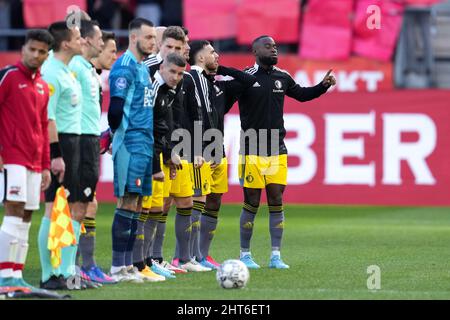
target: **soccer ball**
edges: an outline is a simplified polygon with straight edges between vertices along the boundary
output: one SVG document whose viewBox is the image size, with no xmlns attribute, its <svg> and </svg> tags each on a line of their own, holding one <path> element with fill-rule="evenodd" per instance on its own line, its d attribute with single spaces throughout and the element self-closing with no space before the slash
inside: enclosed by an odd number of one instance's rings
<svg viewBox="0 0 450 320">
<path fill-rule="evenodd" d="M 239 260 L 229 259 L 231 260 L 227 260 L 217 269 L 216 278 L 218 282 L 221 287 L 226 289 L 239 288 L 243 288 L 247 283 L 250 277 L 248 268 L 244 263 Z"/>
</svg>

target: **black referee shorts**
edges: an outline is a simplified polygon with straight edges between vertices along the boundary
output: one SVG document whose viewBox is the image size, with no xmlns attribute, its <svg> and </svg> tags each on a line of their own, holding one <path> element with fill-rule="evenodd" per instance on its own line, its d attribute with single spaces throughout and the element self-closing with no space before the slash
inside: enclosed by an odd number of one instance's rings
<svg viewBox="0 0 450 320">
<path fill-rule="evenodd" d="M 85 203 L 90 202 L 93 200 L 96 189 L 96 187 L 99 177 L 100 143 L 100 137 L 93 135 L 81 135 L 80 144 L 80 178 L 79 201 Z"/>
<path fill-rule="evenodd" d="M 65 163 L 65 172 L 64 179 L 62 184 L 69 193 L 68 198 L 68 202 L 73 203 L 79 201 L 80 163 L 80 135 L 59 133 L 58 135 L 63 159 Z M 45 202 L 54 202 L 57 189 L 61 186 L 56 176 L 52 174 L 52 180 L 50 186 L 45 192 Z"/>
</svg>

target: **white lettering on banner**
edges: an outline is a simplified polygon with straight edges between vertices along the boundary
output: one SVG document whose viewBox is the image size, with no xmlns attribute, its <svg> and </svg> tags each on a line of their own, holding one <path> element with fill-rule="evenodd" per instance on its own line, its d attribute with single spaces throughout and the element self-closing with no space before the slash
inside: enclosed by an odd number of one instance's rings
<svg viewBox="0 0 450 320">
<path fill-rule="evenodd" d="M 406 161 L 415 177 L 415 183 L 422 185 L 435 185 L 436 181 L 431 172 L 426 162 L 426 158 L 433 152 L 436 146 L 437 139 L 436 126 L 432 119 L 426 115 L 422 114 L 400 114 L 386 113 L 382 115 L 384 126 L 383 165 L 384 166 L 382 184 L 402 185 L 401 172 L 401 160 Z M 418 134 L 419 138 L 417 142 L 401 142 L 401 133 L 414 132 Z"/>
<path fill-rule="evenodd" d="M 406 162 L 414 176 L 416 185 L 432 185 L 437 183 L 426 161 L 436 148 L 437 140 L 437 130 L 436 125 L 430 117 L 425 114 L 382 113 L 383 133 L 377 145 L 383 156 L 382 176 L 381 185 L 400 185 L 404 183 L 401 177 L 401 165 L 402 161 Z M 324 185 L 343 185 L 348 184 L 373 186 L 376 184 L 375 161 L 368 161 L 363 164 L 344 164 L 344 158 L 352 157 L 365 160 L 366 156 L 363 136 L 356 138 L 343 138 L 346 133 L 375 135 L 376 112 L 364 113 L 366 114 L 332 113 L 325 113 L 324 142 Z M 300 163 L 296 166 L 289 166 L 288 182 L 292 185 L 301 185 L 309 183 L 316 176 L 318 165 L 317 156 L 312 147 L 316 140 L 316 128 L 312 119 L 307 115 L 296 113 L 289 113 L 284 116 L 286 131 L 297 133 L 295 137 L 284 139 L 290 155 L 300 158 Z M 239 184 L 238 169 L 240 134 L 241 129 L 239 115 L 235 114 L 228 114 L 225 118 L 225 134 L 224 138 L 225 150 L 230 165 L 229 170 L 229 184 L 234 185 Z M 101 157 L 101 182 L 113 182 L 113 166 L 111 156 L 107 153 Z M 402 133 L 414 133 L 418 135 L 418 140 L 414 142 L 402 142 Z M 101 129 L 107 128 L 107 114 L 102 112 Z"/>
<path fill-rule="evenodd" d="M 374 92 L 378 91 L 378 84 L 383 81 L 385 76 L 382 71 L 360 70 L 362 71 L 340 71 L 334 72 L 337 80 L 337 83 L 335 87 L 330 88 L 329 92 L 335 90 L 339 92 L 358 92 L 358 82 L 361 81 L 365 83 L 365 87 L 368 92 Z M 326 70 L 318 70 L 313 73 L 313 80 L 312 82 L 306 71 L 297 71 L 294 78 L 297 83 L 305 87 L 312 86 L 322 81 L 327 72 Z"/>
<path fill-rule="evenodd" d="M 305 115 L 299 114 L 289 114 L 289 116 L 285 118 L 285 127 L 287 131 L 292 131 L 297 133 L 296 138 L 286 138 L 285 141 L 286 146 L 289 151 L 289 156 L 296 156 L 300 158 L 300 164 L 296 167 L 289 167 L 288 183 L 293 184 L 305 184 L 313 179 L 317 171 L 317 157 L 311 147 L 315 140 L 316 136 L 314 123 L 311 119 Z"/>
<path fill-rule="evenodd" d="M 356 139 L 344 139 L 344 133 L 359 133 L 366 132 L 373 136 L 375 133 L 375 111 L 368 114 L 325 114 L 325 184 L 354 184 L 375 186 L 375 164 L 373 161 L 366 165 L 344 165 L 344 158 L 349 157 L 356 157 L 359 159 L 365 159 L 364 137 L 360 137 Z"/>
</svg>

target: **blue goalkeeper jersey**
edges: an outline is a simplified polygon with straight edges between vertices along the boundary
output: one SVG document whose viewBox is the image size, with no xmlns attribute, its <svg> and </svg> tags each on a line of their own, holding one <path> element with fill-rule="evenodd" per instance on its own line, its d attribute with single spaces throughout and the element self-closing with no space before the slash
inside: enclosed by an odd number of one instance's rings
<svg viewBox="0 0 450 320">
<path fill-rule="evenodd" d="M 113 145 L 113 152 L 114 154 L 124 142 L 129 153 L 142 154 L 152 156 L 154 139 L 153 136 L 153 118 L 154 96 L 147 67 L 142 62 L 138 62 L 133 53 L 128 50 L 114 63 L 109 76 L 110 96 L 125 99 L 123 118 L 119 127 L 114 134 Z"/>
</svg>

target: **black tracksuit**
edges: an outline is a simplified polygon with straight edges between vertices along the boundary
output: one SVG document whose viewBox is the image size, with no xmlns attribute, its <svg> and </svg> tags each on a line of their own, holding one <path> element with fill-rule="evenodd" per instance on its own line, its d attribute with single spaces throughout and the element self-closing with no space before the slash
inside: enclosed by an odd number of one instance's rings
<svg viewBox="0 0 450 320">
<path fill-rule="evenodd" d="M 295 82 L 288 72 L 276 67 L 266 70 L 255 63 L 255 66 L 244 71 L 255 76 L 257 80 L 252 86 L 242 92 L 238 97 L 241 125 L 242 130 L 245 132 L 250 129 L 254 129 L 258 133 L 259 129 L 268 129 L 267 150 L 267 154 L 259 150 L 259 136 L 257 139 L 258 143 L 257 154 L 262 156 L 265 155 L 288 154 L 284 141 L 286 133 L 284 126 L 283 111 L 285 95 L 302 102 L 308 101 L 317 98 L 326 92 L 329 87 L 325 86 L 321 83 L 312 87 L 302 87 Z M 279 153 L 275 150 L 271 150 L 270 141 L 270 129 L 279 129 L 279 143 L 278 141 Z M 241 149 L 240 153 L 248 155 L 255 152 L 250 152 L 250 149 L 257 150 L 254 148 L 249 148 L 249 142 L 246 138 L 245 145 L 245 151 Z"/>
</svg>

